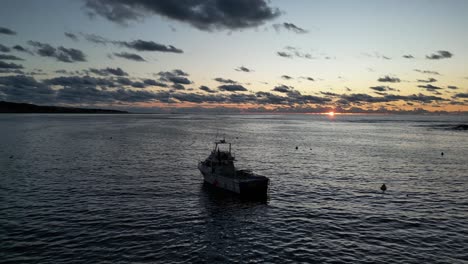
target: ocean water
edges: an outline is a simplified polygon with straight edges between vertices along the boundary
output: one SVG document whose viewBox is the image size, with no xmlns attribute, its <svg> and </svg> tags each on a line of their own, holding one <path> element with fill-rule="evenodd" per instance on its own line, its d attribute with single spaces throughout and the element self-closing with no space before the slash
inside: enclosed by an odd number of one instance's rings
<svg viewBox="0 0 468 264">
<path fill-rule="evenodd" d="M 455 125 L 468 123 L 467 116 L 393 116 L 339 115 L 332 117 L 315 115 L 33 115 L 0 115 L 0 263 L 440 263 L 468 263 L 468 131 L 450 129 Z M 205 187 L 196 163 L 209 154 L 216 135 L 232 142 L 238 167 L 251 169 L 271 179 L 268 199 L 263 201 L 249 201 Z M 384 195 L 379 188 L 383 182 L 389 188 Z"/>
</svg>

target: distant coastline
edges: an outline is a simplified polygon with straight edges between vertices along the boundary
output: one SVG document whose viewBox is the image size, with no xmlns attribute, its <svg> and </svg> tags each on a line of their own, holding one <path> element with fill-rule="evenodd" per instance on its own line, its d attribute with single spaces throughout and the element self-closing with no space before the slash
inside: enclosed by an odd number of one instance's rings
<svg viewBox="0 0 468 264">
<path fill-rule="evenodd" d="M 12 102 L 0 101 L 0 113 L 68 113 L 72 114 L 77 113 L 85 113 L 108 114 L 116 114 L 129 113 L 126 111 L 115 110 L 105 109 L 80 108 L 70 107 L 48 106 L 43 106 L 31 104 L 23 103 L 16 103 Z"/>
</svg>

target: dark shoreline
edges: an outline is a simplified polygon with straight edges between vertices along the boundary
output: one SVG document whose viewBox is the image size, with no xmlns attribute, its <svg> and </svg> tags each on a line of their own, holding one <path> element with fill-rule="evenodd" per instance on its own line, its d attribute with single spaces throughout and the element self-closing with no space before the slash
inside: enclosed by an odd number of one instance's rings
<svg viewBox="0 0 468 264">
<path fill-rule="evenodd" d="M 61 113 L 67 113 L 74 114 L 74 113 L 78 114 L 83 113 L 92 114 L 96 113 L 97 114 L 126 114 L 130 112 L 125 111 L 105 109 L 80 108 L 70 107 L 48 106 L 41 106 L 32 104 L 22 103 L 17 103 L 2 101 L 0 101 L 0 113 Z"/>
</svg>

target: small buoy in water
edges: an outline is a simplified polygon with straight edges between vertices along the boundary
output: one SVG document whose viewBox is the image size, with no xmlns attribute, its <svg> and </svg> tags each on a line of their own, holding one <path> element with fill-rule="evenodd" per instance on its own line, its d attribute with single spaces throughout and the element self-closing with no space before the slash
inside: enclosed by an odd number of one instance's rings
<svg viewBox="0 0 468 264">
<path fill-rule="evenodd" d="M 14 156 L 12 155 L 8 158 L 12 159 Z"/>
<path fill-rule="evenodd" d="M 379 188 L 383 191 L 381 192 L 385 192 L 387 189 L 387 188 L 385 184 L 381 184 L 383 185 Z"/>
<path fill-rule="evenodd" d="M 445 155 L 444 154 L 444 152 L 441 152 L 441 156 Z"/>
<path fill-rule="evenodd" d="M 112 139 L 112 137 L 109 138 Z"/>
<path fill-rule="evenodd" d="M 296 146 L 295 148 L 297 151 L 298 147 L 298 146 Z"/>
</svg>

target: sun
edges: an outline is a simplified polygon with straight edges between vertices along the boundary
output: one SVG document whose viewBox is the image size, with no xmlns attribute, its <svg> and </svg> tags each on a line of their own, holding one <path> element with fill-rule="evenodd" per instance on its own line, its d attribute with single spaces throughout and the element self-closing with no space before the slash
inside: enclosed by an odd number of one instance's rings
<svg viewBox="0 0 468 264">
<path fill-rule="evenodd" d="M 331 111 L 327 113 L 327 115 L 332 116 L 336 115 L 335 114 L 335 112 L 333 111 Z"/>
</svg>

